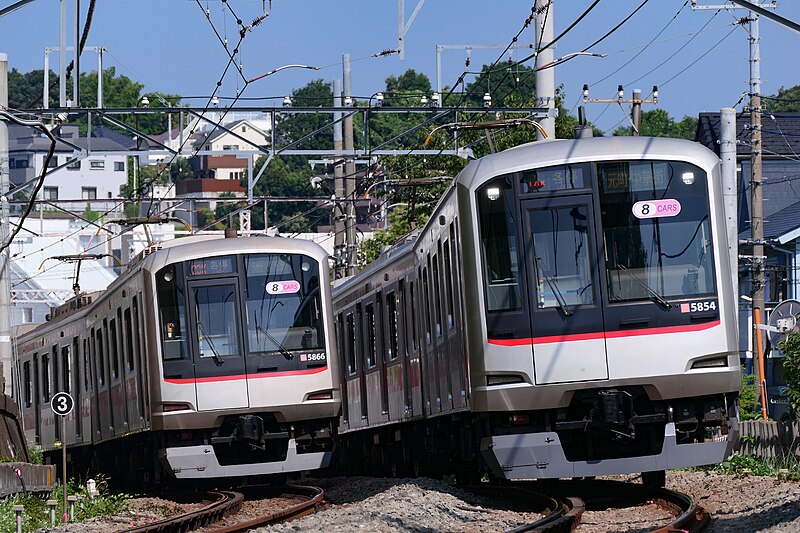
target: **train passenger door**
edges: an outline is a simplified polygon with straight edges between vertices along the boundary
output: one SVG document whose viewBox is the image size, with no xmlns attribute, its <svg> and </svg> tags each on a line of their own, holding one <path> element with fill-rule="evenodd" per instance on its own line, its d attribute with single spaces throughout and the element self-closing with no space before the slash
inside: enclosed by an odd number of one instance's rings
<svg viewBox="0 0 800 533">
<path fill-rule="evenodd" d="M 234 278 L 194 281 L 188 282 L 190 306 L 189 318 L 192 335 L 195 379 L 197 396 L 197 407 L 199 411 L 230 408 L 249 407 L 244 354 L 241 339 L 240 309 L 238 281 Z"/>
<path fill-rule="evenodd" d="M 528 200 L 522 202 L 523 225 L 525 229 L 525 261 L 529 284 L 534 367 L 536 384 L 544 384 L 609 379 L 600 291 L 598 259 L 596 251 L 596 228 L 593 213 L 593 201 L 591 195 L 574 196 Z"/>
</svg>

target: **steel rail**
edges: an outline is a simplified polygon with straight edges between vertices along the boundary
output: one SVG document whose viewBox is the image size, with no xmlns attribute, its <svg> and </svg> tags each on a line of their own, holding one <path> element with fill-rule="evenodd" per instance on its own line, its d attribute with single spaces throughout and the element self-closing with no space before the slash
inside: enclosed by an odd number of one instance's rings
<svg viewBox="0 0 800 533">
<path fill-rule="evenodd" d="M 188 531 L 209 525 L 219 521 L 228 514 L 237 511 L 240 507 L 244 498 L 242 493 L 229 491 L 214 491 L 207 494 L 216 496 L 216 500 L 204 508 L 168 519 L 163 520 L 139 527 L 123 530 L 122 533 L 176 533 Z"/>
<path fill-rule="evenodd" d="M 306 501 L 260 517 L 251 520 L 213 529 L 208 533 L 244 533 L 255 528 L 296 519 L 316 512 L 317 508 L 321 503 L 324 497 L 324 490 L 318 487 L 294 485 L 287 485 L 284 491 L 311 497 Z"/>
<path fill-rule="evenodd" d="M 685 531 L 691 533 L 695 533 L 703 530 L 710 522 L 710 517 L 702 507 L 698 506 L 692 497 L 683 493 L 666 489 L 658 489 L 658 496 L 655 500 L 656 505 L 675 515 L 676 519 L 668 525 L 652 530 L 658 533 L 671 533 L 677 531 Z"/>
<path fill-rule="evenodd" d="M 522 499 L 534 508 L 541 509 L 548 514 L 540 519 L 511 530 L 507 533 L 545 532 L 550 533 L 571 532 L 579 524 L 581 516 L 585 509 L 584 503 L 580 498 L 572 497 L 564 497 L 557 499 L 542 493 L 531 490 L 525 487 L 503 486 L 490 485 L 486 486 L 480 486 L 465 487 L 468 491 L 486 496 L 495 498 L 499 495 L 506 496 L 512 495 Z"/>
</svg>

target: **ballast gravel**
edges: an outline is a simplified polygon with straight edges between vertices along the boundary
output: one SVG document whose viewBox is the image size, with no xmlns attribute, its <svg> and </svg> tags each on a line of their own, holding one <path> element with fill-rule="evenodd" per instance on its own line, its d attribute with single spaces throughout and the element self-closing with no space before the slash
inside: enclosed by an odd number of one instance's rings
<svg viewBox="0 0 800 533">
<path fill-rule="evenodd" d="M 506 531 L 538 519 L 540 515 L 515 504 L 512 508 L 502 502 L 473 495 L 443 482 L 426 478 L 406 479 L 350 477 L 323 479 L 307 479 L 297 483 L 320 486 L 326 490 L 326 502 L 319 512 L 291 522 L 257 529 L 261 532 L 292 532 L 485 532 Z M 771 477 L 723 475 L 711 472 L 670 471 L 666 474 L 668 488 L 689 494 L 712 515 L 712 521 L 706 531 L 710 533 L 735 532 L 800 532 L 800 483 Z M 585 512 L 577 532 L 644 531 L 668 522 L 670 518 L 654 506 L 646 504 L 627 508 Z M 171 514 L 182 505 L 155 498 L 136 498 L 130 502 L 133 511 L 113 518 L 40 530 L 39 533 L 105 533 L 143 525 L 158 519 L 157 509 L 169 509 Z M 636 475 L 614 477 L 636 483 Z M 248 514 L 259 513 L 257 509 L 249 509 Z"/>
</svg>

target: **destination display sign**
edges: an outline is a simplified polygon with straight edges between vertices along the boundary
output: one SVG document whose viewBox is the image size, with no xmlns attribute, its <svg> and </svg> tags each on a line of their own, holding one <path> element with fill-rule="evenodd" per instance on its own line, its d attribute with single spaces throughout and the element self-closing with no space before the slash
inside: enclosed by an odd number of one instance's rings
<svg viewBox="0 0 800 533">
<path fill-rule="evenodd" d="M 196 276 L 222 274 L 232 273 L 235 272 L 234 260 L 233 257 L 227 256 L 225 257 L 220 257 L 199 259 L 190 261 L 190 276 Z"/>
</svg>

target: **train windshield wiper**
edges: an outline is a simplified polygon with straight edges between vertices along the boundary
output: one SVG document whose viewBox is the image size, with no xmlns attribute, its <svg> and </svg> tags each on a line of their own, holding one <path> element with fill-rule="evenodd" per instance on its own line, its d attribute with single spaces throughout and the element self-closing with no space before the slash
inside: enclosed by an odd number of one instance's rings
<svg viewBox="0 0 800 533">
<path fill-rule="evenodd" d="M 651 298 L 651 300 L 659 304 L 668 309 L 672 307 L 672 304 L 664 298 L 664 296 L 657 292 L 644 282 L 632 273 L 624 265 L 618 264 L 617 268 L 626 274 L 648 292 Z"/>
<path fill-rule="evenodd" d="M 561 312 L 567 317 L 572 315 L 573 313 L 572 309 L 568 306 L 558 286 L 556 281 L 549 273 L 542 263 L 542 259 L 539 257 L 535 258 L 537 268 L 544 277 L 553 292 Z"/>
<path fill-rule="evenodd" d="M 259 325 L 257 319 L 255 322 L 256 331 L 264 334 L 278 349 L 281 354 L 288 360 L 294 359 L 294 355 L 289 352 L 273 335 Z"/>
<path fill-rule="evenodd" d="M 207 342 L 212 352 L 212 357 L 217 364 L 218 365 L 223 365 L 224 361 L 217 350 L 210 335 L 207 332 L 201 321 L 197 319 L 197 325 L 203 337 Z M 201 352 L 201 358 L 204 354 Z"/>
</svg>

